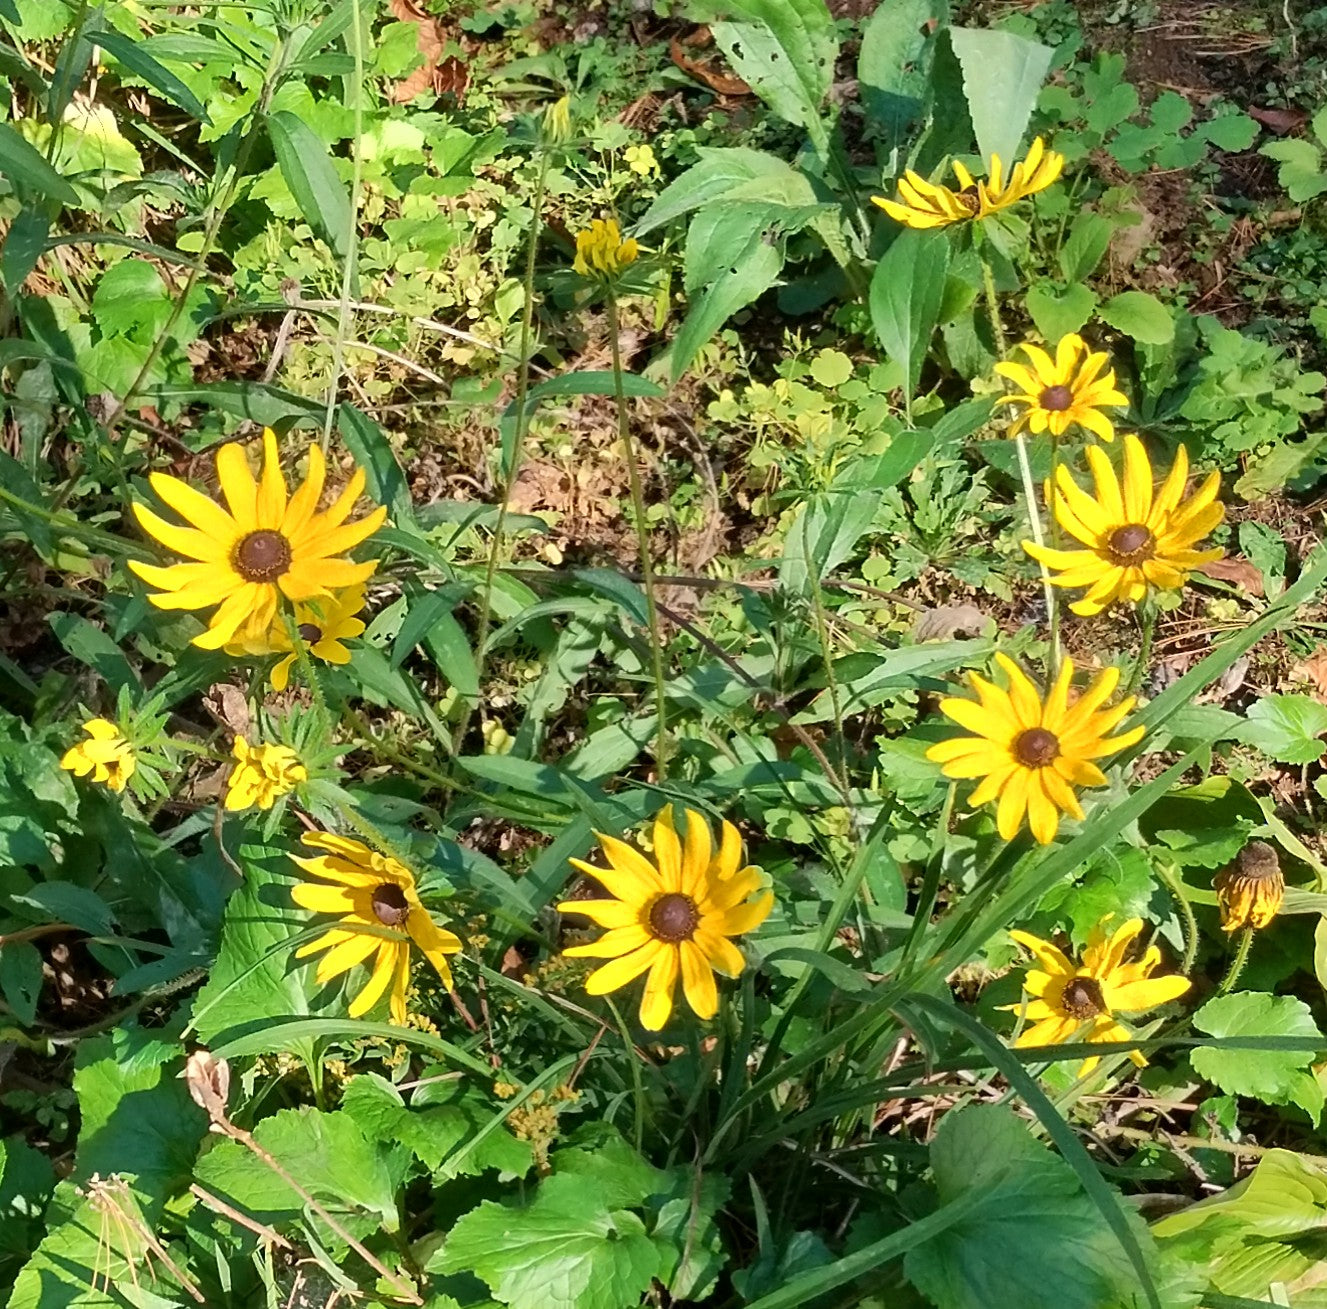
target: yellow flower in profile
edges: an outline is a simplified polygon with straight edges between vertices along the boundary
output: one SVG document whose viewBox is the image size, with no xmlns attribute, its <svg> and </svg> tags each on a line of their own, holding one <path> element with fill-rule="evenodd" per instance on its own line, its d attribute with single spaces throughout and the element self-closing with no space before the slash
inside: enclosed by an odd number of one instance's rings
<svg viewBox="0 0 1327 1309">
<path fill-rule="evenodd" d="M 1230 932 L 1240 928 L 1264 929 L 1281 909 L 1285 891 L 1285 883 L 1276 849 L 1263 841 L 1251 841 L 1242 849 L 1234 862 L 1218 873 L 1214 880 L 1223 930 Z"/>
<path fill-rule="evenodd" d="M 1023 1012 L 1031 1024 L 1015 1041 L 1016 1048 L 1033 1048 L 1070 1042 L 1109 1043 L 1128 1041 L 1133 1035 L 1115 1019 L 1115 1014 L 1143 1011 L 1178 998 L 1190 989 L 1191 982 L 1181 975 L 1151 976 L 1162 960 L 1159 948 L 1153 943 L 1135 963 L 1124 960 L 1144 924 L 1139 919 L 1129 919 L 1108 936 L 1105 922 L 1094 929 L 1078 966 L 1053 944 L 1021 930 L 1011 930 L 1010 935 L 1033 954 L 1041 967 L 1027 971 L 1023 986 L 1030 1000 L 1001 1008 Z M 1079 1067 L 1078 1076 L 1087 1076 L 1100 1062 L 1100 1057 L 1090 1057 Z M 1128 1056 L 1140 1069 L 1148 1063 L 1139 1051 L 1131 1051 Z"/>
<path fill-rule="evenodd" d="M 364 587 L 356 586 L 323 598 L 296 605 L 294 618 L 299 635 L 312 657 L 333 665 L 345 665 L 351 661 L 352 653 L 342 642 L 360 636 L 367 626 L 358 616 L 365 604 Z M 298 659 L 291 643 L 286 614 L 278 613 L 267 631 L 256 636 L 246 633 L 226 645 L 225 652 L 234 656 L 260 656 L 286 652 L 286 657 L 275 664 L 269 675 L 274 691 L 281 692 L 288 686 L 291 669 Z"/>
<path fill-rule="evenodd" d="M 1057 466 L 1055 486 L 1048 485 L 1047 499 L 1058 523 L 1085 548 L 1055 549 L 1024 540 L 1023 550 L 1055 573 L 1049 580 L 1059 587 L 1088 587 L 1087 593 L 1069 607 L 1080 616 L 1093 616 L 1117 601 L 1136 604 L 1152 589 L 1179 589 L 1185 585 L 1190 571 L 1221 556 L 1221 549 L 1197 550 L 1192 547 L 1222 521 L 1225 507 L 1216 499 L 1221 475 L 1213 471 L 1190 499 L 1182 500 L 1188 477 L 1188 453 L 1181 445 L 1167 477 L 1154 495 L 1153 470 L 1141 441 L 1134 435 L 1124 436 L 1124 475 L 1122 484 L 1104 450 L 1091 445 L 1086 452 L 1095 484 L 1094 497 L 1079 488 L 1063 465 Z"/>
<path fill-rule="evenodd" d="M 1110 357 L 1104 352 L 1093 352 L 1080 335 L 1070 334 L 1059 340 L 1054 359 L 1040 347 L 1025 343 L 1019 347 L 1030 361 L 1030 366 L 1012 362 L 997 362 L 994 371 L 1014 382 L 1020 393 L 1001 397 L 997 403 L 1021 406 L 1021 410 L 1009 432 L 1013 436 L 1027 428 L 1035 434 L 1048 430 L 1058 438 L 1074 423 L 1109 441 L 1114 439 L 1115 427 L 1100 409 L 1104 407 L 1128 405 L 1128 398 L 1116 388 L 1115 372 L 1107 367 Z"/>
<path fill-rule="evenodd" d="M 115 724 L 103 718 L 93 718 L 82 725 L 89 739 L 70 748 L 61 758 L 60 767 L 82 777 L 91 773 L 93 781 L 106 785 L 112 792 L 122 792 L 136 769 L 137 762 L 134 750 Z"/>
<path fill-rule="evenodd" d="M 574 270 L 583 276 L 611 280 L 620 275 L 638 256 L 639 248 L 635 238 L 623 240 L 616 219 L 595 219 L 589 228 L 578 233 L 576 239 L 577 251 L 573 266 Z"/>
<path fill-rule="evenodd" d="M 1105 785 L 1107 778 L 1093 761 L 1119 751 L 1141 740 L 1144 730 L 1140 725 L 1114 737 L 1107 736 L 1135 705 L 1132 695 L 1110 709 L 1101 708 L 1118 686 L 1121 671 L 1113 666 L 1102 671 L 1077 699 L 1070 701 L 1074 665 L 1067 657 L 1044 702 L 1033 683 L 1007 655 L 997 653 L 996 660 L 1008 677 L 1008 689 L 1000 688 L 974 672 L 968 675 L 979 700 L 951 697 L 940 701 L 942 713 L 973 734 L 939 742 L 927 749 L 927 758 L 942 765 L 943 775 L 956 779 L 983 778 L 968 800 L 975 807 L 998 799 L 996 819 L 999 834 L 1006 842 L 1016 837 L 1026 815 L 1032 835 L 1041 844 L 1049 844 L 1055 836 L 1062 812 L 1082 821 L 1083 813 L 1074 788 Z"/>
<path fill-rule="evenodd" d="M 324 853 L 312 858 L 290 856 L 304 871 L 333 885 L 300 884 L 291 889 L 295 904 L 315 912 L 341 915 L 338 925 L 296 951 L 297 959 L 325 951 L 315 977 L 321 985 L 376 955 L 370 976 L 348 1008 L 350 1018 L 362 1017 L 390 990 L 390 1013 L 393 1023 L 406 1025 L 411 943 L 419 947 L 449 989 L 453 983 L 446 955 L 460 952 L 461 942 L 452 932 L 438 927 L 418 898 L 412 873 L 396 859 L 377 853 L 359 841 L 324 832 L 304 833 L 302 843 Z"/>
<path fill-rule="evenodd" d="M 227 789 L 224 803 L 227 810 L 241 810 L 255 807 L 266 810 L 271 808 L 275 800 L 291 791 L 308 778 L 307 770 L 293 749 L 280 744 L 250 745 L 243 736 L 237 736 L 233 746 L 233 754 L 236 761 L 227 780 Z"/>
<path fill-rule="evenodd" d="M 746 961 L 730 939 L 753 930 L 769 916 L 774 901 L 771 890 L 750 898 L 761 886 L 760 869 L 742 865 L 742 841 L 736 829 L 725 820 L 718 850 L 713 849 L 710 827 L 702 814 L 685 809 L 685 843 L 679 838 L 670 804 L 659 812 L 653 828 L 653 862 L 621 839 L 595 833 L 610 866 L 605 869 L 574 859 L 569 862 L 604 886 L 613 898 L 562 901 L 557 908 L 564 913 L 583 914 L 607 932 L 595 942 L 566 948 L 565 955 L 611 960 L 589 975 L 585 987 L 592 996 L 615 992 L 649 969 L 639 1013 L 643 1028 L 660 1031 L 672 1012 L 674 991 L 679 975 L 687 1002 L 698 1018 L 711 1019 L 719 1008 L 714 972 L 733 978 L 742 972 Z"/>
<path fill-rule="evenodd" d="M 572 134 L 572 127 L 569 97 L 565 95 L 544 110 L 542 125 L 542 131 L 545 141 L 553 145 L 563 144 L 569 140 Z"/>
<path fill-rule="evenodd" d="M 317 512 L 325 481 L 325 460 L 316 444 L 309 448 L 307 479 L 290 496 L 281 470 L 275 434 L 266 430 L 261 480 L 256 481 L 239 444 L 226 444 L 216 456 L 217 473 L 229 510 L 173 476 L 153 472 L 149 479 L 155 493 L 192 527 L 176 526 L 137 502 L 132 507 L 142 528 L 168 548 L 192 561 L 164 567 L 129 561 L 137 575 L 163 593 L 148 597 L 162 609 L 200 609 L 219 606 L 206 629 L 192 643 L 209 650 L 256 638 L 272 629 L 281 595 L 293 601 L 304 601 L 366 582 L 377 562 L 356 563 L 341 556 L 374 534 L 385 520 L 386 508 L 378 507 L 362 520 L 345 522 L 366 485 L 364 469 L 357 469 L 342 492 L 325 512 Z"/>
<path fill-rule="evenodd" d="M 1065 161 L 1059 153 L 1046 150 L 1039 136 L 1033 142 L 1025 159 L 1014 166 L 1006 181 L 999 154 L 992 154 L 987 180 L 975 181 L 963 163 L 955 160 L 951 167 L 962 189 L 955 191 L 943 185 L 928 182 L 910 168 L 898 183 L 898 200 L 872 196 L 873 201 L 899 223 L 917 229 L 938 228 L 962 221 L 982 219 L 1010 207 L 1023 199 L 1052 185 L 1062 173 Z"/>
<path fill-rule="evenodd" d="M 624 152 L 624 160 L 631 171 L 642 177 L 648 177 L 659 173 L 659 166 L 655 155 L 650 144 L 628 146 Z"/>
</svg>

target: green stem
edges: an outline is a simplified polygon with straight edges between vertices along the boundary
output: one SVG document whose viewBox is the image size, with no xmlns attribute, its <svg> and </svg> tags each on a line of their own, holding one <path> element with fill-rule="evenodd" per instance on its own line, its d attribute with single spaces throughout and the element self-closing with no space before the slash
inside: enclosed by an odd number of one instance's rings
<svg viewBox="0 0 1327 1309">
<path fill-rule="evenodd" d="M 1035 543 L 1040 547 L 1045 547 L 1045 539 L 1036 500 L 1036 490 L 1023 433 L 1019 433 L 1014 437 L 1031 528 Z M 1061 658 L 1056 598 L 1047 566 L 1039 560 L 1039 567 L 1051 630 L 1050 675 L 1052 679 L 1057 675 Z"/>
<path fill-rule="evenodd" d="M 642 579 L 646 600 L 657 716 L 656 768 L 659 782 L 667 777 L 667 754 L 666 689 L 662 632 L 655 592 L 654 573 L 645 503 L 635 447 L 631 436 L 629 416 L 623 382 L 623 366 L 620 343 L 620 329 L 615 290 L 610 285 L 607 298 L 608 321 L 619 436 L 628 472 L 630 491 L 641 560 Z"/>
<path fill-rule="evenodd" d="M 515 428 L 510 465 L 502 479 L 502 499 L 499 505 L 480 598 L 475 648 L 476 682 L 482 687 L 486 648 L 491 623 L 492 595 L 503 547 L 511 491 L 521 471 L 530 419 L 526 404 L 530 381 L 534 307 L 534 285 L 537 253 L 542 224 L 542 210 L 550 153 L 545 149 L 541 154 L 532 200 L 532 212 L 523 282 L 523 298 L 515 405 L 516 409 Z M 477 703 L 468 700 L 452 739 L 452 753 L 459 753 Z"/>
<path fill-rule="evenodd" d="M 1176 867 L 1170 860 L 1163 859 L 1156 864 L 1158 874 L 1176 902 L 1182 921 L 1182 932 L 1185 944 L 1179 971 L 1185 976 L 1189 975 L 1194 965 L 1199 939 L 1198 925 L 1184 885 Z"/>
<path fill-rule="evenodd" d="M 1236 954 L 1229 969 L 1217 989 L 1216 995 L 1226 995 L 1235 985 L 1243 970 L 1247 961 L 1254 933 L 1254 928 L 1246 926 L 1242 930 Z"/>
<path fill-rule="evenodd" d="M 1148 603 L 1143 614 L 1140 646 L 1128 684 L 1125 690 L 1125 695 L 1131 695 L 1137 692 L 1147 671 L 1150 659 L 1158 611 Z"/>
<path fill-rule="evenodd" d="M 988 310 L 999 357 L 1003 358 L 1007 350 L 1007 344 L 1000 312 L 992 268 L 978 241 L 977 246 L 983 274 L 983 281 Z"/>
<path fill-rule="evenodd" d="M 642 1148 L 645 1125 L 645 1095 L 640 1063 L 640 1058 L 626 1022 L 611 995 L 605 995 L 605 1001 L 613 1016 L 624 1044 L 629 1063 L 633 1086 L 634 1110 L 634 1141 L 638 1151 Z"/>
</svg>

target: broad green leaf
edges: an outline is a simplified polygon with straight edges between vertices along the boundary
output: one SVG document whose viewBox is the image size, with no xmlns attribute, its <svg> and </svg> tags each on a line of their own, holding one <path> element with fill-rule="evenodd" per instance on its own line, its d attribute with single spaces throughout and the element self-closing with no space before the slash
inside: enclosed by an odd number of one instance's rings
<svg viewBox="0 0 1327 1309">
<path fill-rule="evenodd" d="M 96 44 L 131 72 L 147 82 L 169 100 L 203 123 L 210 124 L 210 119 L 204 105 L 180 78 L 163 66 L 137 43 L 121 33 L 108 29 L 97 33 Z"/>
<path fill-rule="evenodd" d="M 949 22 L 949 0 L 893 0 L 877 7 L 863 28 L 857 70 L 859 87 L 867 119 L 882 133 L 886 150 L 898 149 L 924 112 L 937 33 Z"/>
<path fill-rule="evenodd" d="M 1020 156 L 1020 145 L 1032 111 L 1049 70 L 1054 51 L 1049 47 L 1001 29 L 949 28 L 950 42 L 962 69 L 964 89 L 980 152 L 988 164 L 998 154 L 1006 174 Z"/>
<path fill-rule="evenodd" d="M 795 591 L 818 585 L 825 575 L 847 559 L 858 540 L 870 527 L 879 505 L 879 494 L 873 490 L 831 490 L 809 496 L 799 508 L 794 522 L 788 533 L 779 570 L 780 584 Z"/>
<path fill-rule="evenodd" d="M 11 1282 L 17 1266 L 25 1263 L 42 1235 L 42 1218 L 54 1181 L 51 1163 L 45 1154 L 29 1146 L 18 1136 L 0 1143 L 0 1278 Z"/>
<path fill-rule="evenodd" d="M 1261 147 L 1259 153 L 1278 162 L 1278 182 L 1294 203 L 1302 203 L 1327 191 L 1327 171 L 1322 153 L 1308 141 L 1297 138 L 1269 142 Z"/>
<path fill-rule="evenodd" d="M 906 230 L 900 233 L 876 265 L 870 288 L 869 305 L 873 326 L 887 354 L 905 370 L 909 398 L 915 393 L 942 303 L 950 252 L 949 244 L 943 233 Z"/>
<path fill-rule="evenodd" d="M 35 1019 L 37 1004 L 42 985 L 43 961 L 40 951 L 28 940 L 17 940 L 0 945 L 0 994 L 18 1022 L 24 1026 L 30 1026 Z M 41 835 L 40 829 L 32 825 L 38 840 Z M 6 843 L 0 837 L 0 846 Z"/>
<path fill-rule="evenodd" d="M 306 123 L 288 111 L 276 111 L 267 117 L 268 131 L 280 171 L 303 215 L 313 228 L 326 238 L 339 259 L 348 258 L 353 237 L 353 219 L 349 197 L 323 142 Z"/>
<path fill-rule="evenodd" d="M 1258 1162 L 1252 1173 L 1231 1187 L 1157 1221 L 1151 1230 L 1159 1237 L 1170 1238 L 1186 1234 L 1210 1224 L 1217 1230 L 1228 1230 L 1225 1220 L 1236 1219 L 1247 1234 L 1270 1240 L 1283 1239 L 1321 1229 L 1327 1221 L 1327 1175 L 1289 1150 L 1272 1148 Z"/>
<path fill-rule="evenodd" d="M 1224 1049 L 1217 1045 L 1202 1045 L 1189 1052 L 1193 1070 L 1228 1094 L 1251 1096 L 1270 1103 L 1302 1102 L 1307 1067 L 1315 1060 L 1313 1049 Z M 1212 1037 L 1286 1037 L 1323 1040 L 1307 1005 L 1299 998 L 1256 992 L 1239 992 L 1214 998 L 1197 1011 L 1192 1020 L 1196 1030 Z"/>
<path fill-rule="evenodd" d="M 259 1122 L 252 1135 L 277 1160 L 288 1174 L 335 1216 L 366 1216 L 369 1230 L 397 1231 L 399 1219 L 395 1196 L 382 1155 L 367 1139 L 352 1115 L 345 1111 L 326 1112 L 308 1106 L 280 1111 Z M 306 1202 L 286 1180 L 239 1143 L 225 1139 L 199 1159 L 195 1172 L 199 1184 L 262 1223 L 290 1224 L 306 1213 Z M 320 1239 L 336 1241 L 335 1236 L 323 1228 Z"/>
<path fill-rule="evenodd" d="M 118 692 L 121 687 L 137 689 L 139 685 L 138 679 L 123 650 L 105 631 L 80 615 L 65 611 L 49 614 L 48 621 L 56 637 L 67 652 L 102 678 L 112 690 Z"/>
<path fill-rule="evenodd" d="M 1236 112 L 1217 116 L 1200 125 L 1198 131 L 1216 148 L 1229 152 L 1238 152 L 1248 150 L 1259 133 L 1259 124 L 1247 114 Z"/>
<path fill-rule="evenodd" d="M 1098 310 L 1098 316 L 1124 334 L 1141 343 L 1151 345 L 1167 345 L 1175 336 L 1175 324 L 1173 312 L 1150 293 L 1138 291 L 1126 291 L 1110 298 Z"/>
<path fill-rule="evenodd" d="M 1117 224 L 1095 213 L 1085 212 L 1076 219 L 1058 255 L 1061 272 L 1068 283 L 1079 282 L 1093 273 L 1104 256 Z"/>
<path fill-rule="evenodd" d="M 696 213 L 687 231 L 684 264 L 684 288 L 690 296 L 712 283 L 728 262 L 731 250 L 743 248 L 755 239 L 772 240 L 799 230 L 817 217 L 821 211 L 819 206 L 789 209 L 756 201 L 726 201 L 720 204 L 707 205 Z"/>
<path fill-rule="evenodd" d="M 301 420 L 321 422 L 326 407 L 315 400 L 257 381 L 211 383 L 185 387 L 163 386 L 154 389 L 153 395 L 156 402 L 183 405 L 198 404 L 269 427 Z"/>
<path fill-rule="evenodd" d="M 436 1271 L 473 1273 L 487 1283 L 495 1297 L 513 1309 L 619 1309 L 637 1303 L 670 1262 L 667 1252 L 649 1236 L 642 1218 L 628 1209 L 611 1209 L 592 1180 L 563 1173 L 543 1181 L 530 1205 L 519 1209 L 486 1201 L 459 1219 L 451 1229 Z"/>
<path fill-rule="evenodd" d="M 1038 329 L 1048 341 L 1056 341 L 1066 335 L 1078 332 L 1088 321 L 1097 305 L 1097 294 L 1080 282 L 1061 288 L 1050 282 L 1037 282 L 1029 288 L 1026 297 L 1027 309 Z"/>
<path fill-rule="evenodd" d="M 1272 694 L 1260 698 L 1248 710 L 1246 722 L 1239 734 L 1239 739 L 1279 762 L 1297 764 L 1311 763 L 1327 751 L 1327 742 L 1322 739 L 1327 732 L 1327 706 L 1304 694 Z"/>
<path fill-rule="evenodd" d="M 1234 489 L 1237 495 L 1246 501 L 1253 502 L 1280 491 L 1289 482 L 1322 457 L 1327 446 L 1327 430 L 1311 434 L 1299 441 L 1280 440 L 1264 455 L 1251 461 L 1245 472 L 1234 482 Z"/>
<path fill-rule="evenodd" d="M 24 281 L 33 270 L 44 249 L 50 226 L 50 217 L 45 206 L 25 205 L 14 219 L 4 241 L 3 252 L 0 256 L 0 268 L 6 289 L 12 297 L 17 295 Z"/>
<path fill-rule="evenodd" d="M 1005 1106 L 975 1105 L 945 1115 L 931 1146 L 931 1165 L 940 1207 L 976 1199 L 976 1206 L 966 1219 L 908 1252 L 903 1263 L 906 1277 L 939 1309 L 988 1309 L 997 1302 L 1026 1309 L 1097 1309 L 1127 1294 L 1134 1284 L 1122 1249 L 1069 1166 L 1030 1136 L 1027 1125 Z"/>
<path fill-rule="evenodd" d="M 107 935 L 113 930 L 114 914 L 103 898 L 95 892 L 74 882 L 59 880 L 50 880 L 37 883 L 25 892 L 13 894 L 9 897 L 12 903 L 34 911 L 38 922 L 66 922 L 91 935 Z"/>
<path fill-rule="evenodd" d="M 406 531 L 414 524 L 414 511 L 408 482 L 386 435 L 380 426 L 354 405 L 344 402 L 337 409 L 337 427 L 349 451 L 366 474 L 366 492 L 375 503 L 389 508 L 389 522 Z"/>
<path fill-rule="evenodd" d="M 778 114 L 792 124 L 805 128 L 822 156 L 828 144 L 828 131 L 819 114 L 831 85 L 838 49 L 833 20 L 824 0 L 727 0 L 725 9 L 740 21 L 712 23 L 711 32 L 736 73 Z"/>
<path fill-rule="evenodd" d="M 79 201 L 78 193 L 46 160 L 43 156 L 8 124 L 0 123 L 0 176 L 9 179 L 21 193 L 26 190 L 57 200 L 66 205 L 77 205 Z"/>
</svg>

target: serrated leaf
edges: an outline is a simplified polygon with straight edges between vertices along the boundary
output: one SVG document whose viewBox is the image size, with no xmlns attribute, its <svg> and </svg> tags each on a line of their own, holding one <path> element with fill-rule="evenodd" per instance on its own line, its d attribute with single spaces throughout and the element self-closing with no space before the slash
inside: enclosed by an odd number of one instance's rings
<svg viewBox="0 0 1327 1309">
<path fill-rule="evenodd" d="M 1286 1103 L 1297 1093 L 1300 1072 L 1314 1062 L 1314 1049 L 1244 1049 L 1202 1045 L 1189 1052 L 1193 1070 L 1228 1094 L 1250 1096 L 1271 1103 Z M 1239 992 L 1211 999 L 1193 1017 L 1194 1028 L 1213 1038 L 1244 1037 L 1322 1039 L 1308 1006 L 1295 997 L 1256 992 Z"/>
<path fill-rule="evenodd" d="M 1309 696 L 1300 694 L 1272 694 L 1260 698 L 1248 710 L 1246 723 L 1238 734 L 1238 739 L 1255 747 L 1270 758 L 1282 763 L 1297 764 L 1309 763 L 1319 758 L 1327 747 L 1322 737 L 1327 733 L 1327 706 Z"/>
<path fill-rule="evenodd" d="M 964 89 L 980 152 L 988 163 L 997 154 L 1005 167 L 1005 177 L 1019 156 L 1020 144 L 1055 53 L 1050 47 L 1003 30 L 953 27 L 949 29 L 951 45 L 962 69 Z"/>
</svg>

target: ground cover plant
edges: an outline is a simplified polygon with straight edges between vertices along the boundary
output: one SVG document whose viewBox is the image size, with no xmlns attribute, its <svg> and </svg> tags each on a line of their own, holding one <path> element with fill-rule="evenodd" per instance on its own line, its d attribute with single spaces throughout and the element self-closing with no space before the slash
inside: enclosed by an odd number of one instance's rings
<svg viewBox="0 0 1327 1309">
<path fill-rule="evenodd" d="M 9 1307 L 429 1305 L 430 1309 L 625 1309 L 637 1305 L 1119 1309 L 1324 1305 L 1327 922 L 1327 552 L 1322 545 L 1327 21 L 1309 5 L 872 0 L 244 0 L 0 0 L 0 378 L 0 1287 Z"/>
</svg>

